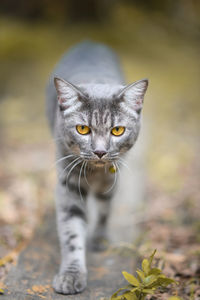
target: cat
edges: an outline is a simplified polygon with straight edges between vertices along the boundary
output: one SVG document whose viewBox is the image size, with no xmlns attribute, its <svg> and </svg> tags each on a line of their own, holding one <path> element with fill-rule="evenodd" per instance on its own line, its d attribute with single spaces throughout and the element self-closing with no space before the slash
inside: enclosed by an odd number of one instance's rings
<svg viewBox="0 0 200 300">
<path fill-rule="evenodd" d="M 58 174 L 56 193 L 57 226 L 61 250 L 61 262 L 59 271 L 53 281 L 53 287 L 56 292 L 64 294 L 73 294 L 81 292 L 87 287 L 87 271 L 85 254 L 86 250 L 87 226 L 86 199 L 90 193 L 95 199 L 98 208 L 96 222 L 90 242 L 90 246 L 95 250 L 101 250 L 103 244 L 102 242 L 106 237 L 106 230 L 110 209 L 111 200 L 114 196 L 117 177 L 115 173 L 119 171 L 119 162 L 129 149 L 133 147 L 140 131 L 140 122 L 144 96 L 149 81 L 145 79 L 126 85 L 117 56 L 110 48 L 104 45 L 92 42 L 82 42 L 67 52 L 58 64 L 51 76 L 47 89 L 47 115 L 56 145 L 57 170 Z"/>
</svg>

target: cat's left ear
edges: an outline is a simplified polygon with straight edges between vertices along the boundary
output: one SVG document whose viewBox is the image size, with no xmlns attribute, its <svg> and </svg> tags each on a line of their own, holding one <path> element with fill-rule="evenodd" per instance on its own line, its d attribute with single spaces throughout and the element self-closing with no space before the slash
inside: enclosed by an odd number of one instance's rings
<svg viewBox="0 0 200 300">
<path fill-rule="evenodd" d="M 58 77 L 55 77 L 54 80 L 55 87 L 56 87 L 58 102 L 61 109 L 61 110 L 65 110 L 69 108 L 74 108 L 81 105 L 81 100 L 85 99 L 85 95 L 83 95 L 82 91 L 77 87 L 71 83 L 62 79 Z"/>
<path fill-rule="evenodd" d="M 121 105 L 123 103 L 131 109 L 135 110 L 138 113 L 140 113 L 143 105 L 144 97 L 146 91 L 148 86 L 148 79 L 144 79 L 137 81 L 127 86 L 120 92 L 119 97 L 122 101 Z"/>
</svg>

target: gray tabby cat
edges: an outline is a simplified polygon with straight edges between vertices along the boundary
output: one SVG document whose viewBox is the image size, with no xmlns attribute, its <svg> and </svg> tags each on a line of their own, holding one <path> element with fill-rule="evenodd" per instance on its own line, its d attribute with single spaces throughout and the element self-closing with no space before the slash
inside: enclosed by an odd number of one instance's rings
<svg viewBox="0 0 200 300">
<path fill-rule="evenodd" d="M 123 163 L 122 158 L 134 144 L 138 136 L 140 128 L 140 119 L 144 96 L 149 82 L 144 79 L 128 85 L 124 85 L 124 78 L 119 66 L 117 58 L 113 52 L 106 46 L 90 42 L 85 42 L 78 45 L 63 57 L 54 71 L 47 89 L 47 107 L 49 123 L 56 142 L 57 154 L 57 164 L 58 178 L 56 192 L 57 224 L 61 250 L 61 264 L 58 274 L 54 277 L 53 286 L 56 292 L 66 294 L 74 294 L 84 290 L 87 283 L 87 273 L 85 253 L 86 249 L 87 224 L 86 201 L 88 195 L 92 194 L 96 201 L 98 209 L 96 223 L 90 243 L 93 249 L 97 250 L 102 248 L 102 242 L 106 237 L 106 227 L 110 210 L 110 203 L 114 193 L 119 169 L 119 162 Z"/>
</svg>

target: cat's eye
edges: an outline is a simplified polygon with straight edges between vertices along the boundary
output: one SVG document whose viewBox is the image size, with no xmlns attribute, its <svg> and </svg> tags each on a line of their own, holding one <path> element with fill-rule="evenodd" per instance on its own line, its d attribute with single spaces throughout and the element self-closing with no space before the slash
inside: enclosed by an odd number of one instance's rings
<svg viewBox="0 0 200 300">
<path fill-rule="evenodd" d="M 84 125 L 77 125 L 76 128 L 79 134 L 84 135 L 91 133 L 90 132 L 90 128 L 88 126 Z"/>
<path fill-rule="evenodd" d="M 114 127 L 111 131 L 112 134 L 116 136 L 119 136 L 123 134 L 125 130 L 125 127 L 121 126 L 118 126 Z"/>
</svg>

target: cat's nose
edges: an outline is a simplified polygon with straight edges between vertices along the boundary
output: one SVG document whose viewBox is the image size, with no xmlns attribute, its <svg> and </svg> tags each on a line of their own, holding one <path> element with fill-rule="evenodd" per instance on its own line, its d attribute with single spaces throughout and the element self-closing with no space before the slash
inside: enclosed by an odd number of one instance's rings
<svg viewBox="0 0 200 300">
<path fill-rule="evenodd" d="M 95 153 L 93 154 L 97 155 L 100 159 L 106 154 L 108 153 L 105 151 L 99 151 L 97 150 L 93 152 Z"/>
</svg>

